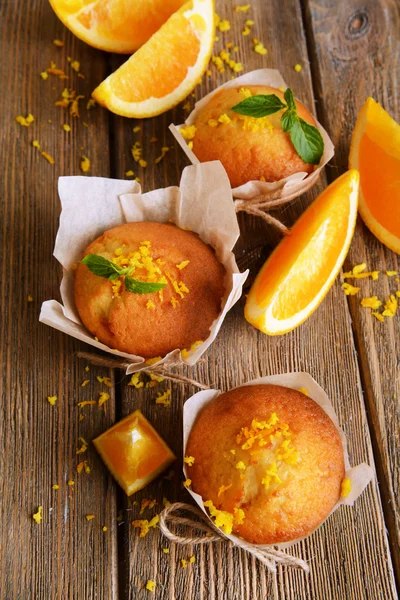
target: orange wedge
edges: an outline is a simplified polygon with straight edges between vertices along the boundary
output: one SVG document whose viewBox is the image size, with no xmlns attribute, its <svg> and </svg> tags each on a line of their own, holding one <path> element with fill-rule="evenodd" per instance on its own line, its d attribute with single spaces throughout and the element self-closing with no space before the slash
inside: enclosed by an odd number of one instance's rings
<svg viewBox="0 0 400 600">
<path fill-rule="evenodd" d="M 212 51 L 214 36 L 214 23 L 213 0 L 191 0 L 169 18 L 167 22 L 131 57 L 123 65 L 100 84 L 93 92 L 93 96 L 97 102 L 115 113 L 123 116 L 139 118 L 150 117 L 160 114 L 173 107 L 185 98 L 195 87 L 206 68 Z"/>
<path fill-rule="evenodd" d="M 136 410 L 99 436 L 93 442 L 102 459 L 116 480 L 128 496 L 143 488 L 161 473 L 175 460 L 175 456 L 152 426 L 143 415 L 140 410 Z"/>
<path fill-rule="evenodd" d="M 350 167 L 358 170 L 360 174 L 360 185 L 359 212 L 366 225 L 377 238 L 388 247 L 400 254 L 400 127 L 380 105 L 369 97 L 359 112 L 352 137 L 349 160 Z"/>
<path fill-rule="evenodd" d="M 125 53 L 132 53 L 145 43 L 161 26 L 171 15 L 183 5 L 185 0 L 79 0 L 50 0 L 50 4 L 61 21 L 79 38 L 93 47 L 110 52 Z"/>
<path fill-rule="evenodd" d="M 357 202 L 359 187 L 359 173 L 355 170 L 350 170 L 337 179 L 317 197 L 294 225 L 289 235 L 282 240 L 261 269 L 248 295 L 245 307 L 245 316 L 247 321 L 265 333 L 271 335 L 282 334 L 292 330 L 303 322 L 314 312 L 329 290 L 338 274 L 347 254 L 354 232 L 357 214 Z"/>
</svg>

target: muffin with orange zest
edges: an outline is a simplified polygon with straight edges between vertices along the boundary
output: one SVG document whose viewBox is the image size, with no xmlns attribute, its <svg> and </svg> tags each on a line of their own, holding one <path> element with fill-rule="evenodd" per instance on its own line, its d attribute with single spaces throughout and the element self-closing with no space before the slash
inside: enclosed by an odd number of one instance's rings
<svg viewBox="0 0 400 600">
<path fill-rule="evenodd" d="M 197 234 L 182 229 L 172 224 L 144 222 L 134 222 L 115 227 L 105 232 L 88 246 L 76 270 L 74 286 L 75 303 L 83 324 L 96 338 L 111 348 L 146 358 L 162 357 L 174 349 L 189 349 L 208 337 L 212 323 L 219 316 L 225 288 L 225 269 L 217 258 L 213 249 L 201 240 Z"/>
<path fill-rule="evenodd" d="M 201 495 L 205 505 L 216 524 L 226 533 L 234 533 L 255 544 L 274 544 L 291 541 L 310 534 L 330 513 L 340 498 L 345 474 L 344 453 L 338 430 L 327 414 L 318 404 L 301 392 L 281 386 L 263 384 L 240 387 L 218 396 L 203 409 L 192 428 L 186 449 L 190 464 L 187 468 L 193 491 Z"/>
<path fill-rule="evenodd" d="M 253 180 L 275 182 L 299 172 L 310 174 L 319 163 L 323 150 L 323 141 L 316 126 L 316 121 L 305 106 L 293 97 L 290 89 L 284 93 L 279 89 L 266 86 L 251 85 L 244 87 L 223 88 L 216 92 L 207 103 L 200 109 L 190 126 L 179 128 L 181 133 L 196 156 L 201 162 L 220 160 L 228 174 L 232 189 Z M 297 140 L 302 128 L 308 127 L 318 141 L 319 151 L 312 153 L 302 144 L 298 145 Z"/>
</svg>

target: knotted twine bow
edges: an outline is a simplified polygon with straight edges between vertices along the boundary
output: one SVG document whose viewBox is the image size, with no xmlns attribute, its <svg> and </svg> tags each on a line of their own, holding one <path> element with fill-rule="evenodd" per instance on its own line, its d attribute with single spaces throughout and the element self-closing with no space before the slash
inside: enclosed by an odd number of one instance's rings
<svg viewBox="0 0 400 600">
<path fill-rule="evenodd" d="M 150 366 L 143 369 L 144 373 L 157 375 L 174 382 L 182 384 L 190 384 L 203 390 L 208 390 L 210 387 L 197 381 L 180 374 L 176 374 L 166 370 L 165 365 L 169 367 L 178 366 L 182 366 L 182 363 L 170 360 L 168 363 L 164 363 L 158 366 Z M 131 364 L 123 360 L 107 358 L 99 355 L 85 352 L 77 352 L 77 357 L 85 359 L 94 365 L 112 368 L 127 369 Z"/>
<path fill-rule="evenodd" d="M 291 232 L 283 223 L 271 215 L 267 211 L 277 208 L 286 204 L 300 195 L 304 193 L 315 184 L 315 177 L 310 176 L 304 181 L 304 185 L 300 192 L 297 187 L 296 191 L 289 193 L 282 197 L 282 189 L 274 190 L 267 194 L 263 194 L 250 199 L 234 199 L 235 212 L 245 212 L 252 215 L 260 217 L 265 221 L 279 230 L 283 235 L 287 235 Z"/>
<path fill-rule="evenodd" d="M 219 530 L 207 517 L 200 508 L 191 505 L 186 503 L 176 502 L 164 508 L 160 515 L 159 525 L 162 532 L 170 541 L 183 545 L 192 544 L 205 544 L 215 542 L 226 542 L 232 547 L 234 543 L 222 536 Z M 309 567 L 305 561 L 301 559 L 269 546 L 263 549 L 254 545 L 250 545 L 242 548 L 254 556 L 267 567 L 270 572 L 275 573 L 277 569 L 277 565 L 285 565 L 300 569 L 307 573 L 309 572 Z M 180 536 L 170 528 L 175 525 L 187 526 L 188 532 L 185 536 Z M 193 514 L 200 518 L 200 522 L 191 518 L 177 516 L 172 513 L 183 511 Z M 192 534 L 192 529 L 196 529 L 206 534 L 196 536 Z"/>
</svg>

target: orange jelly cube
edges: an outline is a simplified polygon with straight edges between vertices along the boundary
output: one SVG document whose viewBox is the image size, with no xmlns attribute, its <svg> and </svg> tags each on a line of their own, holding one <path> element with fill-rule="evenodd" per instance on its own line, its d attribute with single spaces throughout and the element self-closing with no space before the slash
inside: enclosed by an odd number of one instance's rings
<svg viewBox="0 0 400 600">
<path fill-rule="evenodd" d="M 128 496 L 141 489 L 153 480 L 175 460 L 175 456 L 162 439 L 157 432 L 143 415 L 140 410 L 136 410 L 96 438 L 93 442 L 102 459 L 116 480 Z"/>
</svg>

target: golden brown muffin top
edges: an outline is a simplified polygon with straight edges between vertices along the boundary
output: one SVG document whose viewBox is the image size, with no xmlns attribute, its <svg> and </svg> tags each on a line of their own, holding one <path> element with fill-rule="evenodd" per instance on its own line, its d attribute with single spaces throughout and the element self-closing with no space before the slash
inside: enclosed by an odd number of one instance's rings
<svg viewBox="0 0 400 600">
<path fill-rule="evenodd" d="M 192 126 L 181 130 L 185 137 L 185 129 L 189 131 L 187 137 L 197 158 L 202 162 L 213 160 L 220 160 L 228 174 L 232 187 L 236 187 L 252 180 L 260 180 L 273 182 L 298 172 L 312 173 L 314 167 L 305 163 L 297 153 L 290 139 L 290 134 L 283 131 L 280 120 L 283 110 L 269 116 L 258 118 L 241 115 L 230 109 L 250 95 L 265 94 L 275 94 L 284 102 L 284 96 L 281 90 L 265 86 L 247 86 L 223 89 L 215 93 L 209 101 L 199 112 Z M 296 100 L 297 115 L 315 127 L 316 122 L 304 105 Z"/>
<path fill-rule="evenodd" d="M 219 396 L 204 408 L 193 426 L 185 453 L 194 459 L 193 465 L 187 468 L 188 476 L 192 481 L 192 489 L 201 495 L 217 524 L 224 526 L 227 533 L 232 526 L 234 532 L 252 543 L 269 544 L 289 541 L 311 533 L 329 514 L 339 498 L 344 472 L 344 454 L 339 434 L 333 422 L 318 404 L 301 392 L 276 385 L 255 385 L 238 388 Z"/>
<path fill-rule="evenodd" d="M 218 260 L 213 249 L 202 241 L 197 234 L 184 230 L 172 224 L 139 222 L 125 224 L 108 230 L 93 242 L 83 254 L 98 254 L 123 267 L 132 266 L 130 276 L 141 281 L 167 283 L 160 292 L 138 294 L 127 291 L 122 278 L 111 281 L 93 274 L 84 264 L 79 263 L 75 275 L 75 303 L 83 323 L 92 334 L 112 348 L 149 358 L 160 357 L 175 349 L 190 349 L 193 344 L 204 340 L 208 337 L 211 324 L 220 312 L 224 288 L 225 269 Z"/>
</svg>

